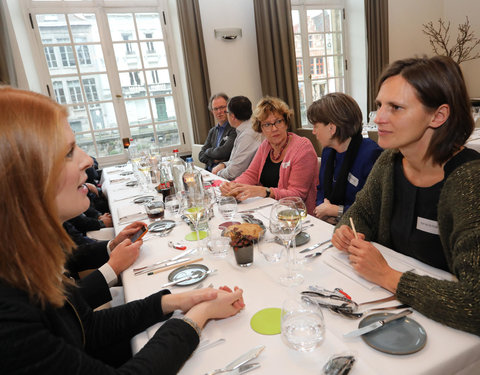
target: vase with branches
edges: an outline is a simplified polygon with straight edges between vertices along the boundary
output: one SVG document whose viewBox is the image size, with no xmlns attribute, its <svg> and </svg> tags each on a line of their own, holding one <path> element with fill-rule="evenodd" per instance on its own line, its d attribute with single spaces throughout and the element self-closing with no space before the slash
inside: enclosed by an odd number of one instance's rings
<svg viewBox="0 0 480 375">
<path fill-rule="evenodd" d="M 430 44 L 432 47 L 435 54 L 449 56 L 459 64 L 465 61 L 467 61 L 480 58 L 480 52 L 474 53 L 474 49 L 480 44 L 480 39 L 476 38 L 468 18 L 466 16 L 466 22 L 458 25 L 458 35 L 457 33 L 456 43 L 450 46 L 450 21 L 438 20 L 438 27 L 431 21 L 426 24 L 423 24 L 423 33 L 428 36 Z"/>
</svg>

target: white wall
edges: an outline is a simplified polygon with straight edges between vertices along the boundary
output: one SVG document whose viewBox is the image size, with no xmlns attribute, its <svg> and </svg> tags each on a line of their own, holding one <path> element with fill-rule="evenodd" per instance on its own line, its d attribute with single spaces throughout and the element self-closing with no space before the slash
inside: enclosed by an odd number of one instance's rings
<svg viewBox="0 0 480 375">
<path fill-rule="evenodd" d="M 223 92 L 230 96 L 243 95 L 248 97 L 255 106 L 262 95 L 259 70 L 253 4 L 253 0 L 199 0 L 208 68 L 212 93 Z M 217 28 L 242 28 L 242 37 L 232 41 L 227 41 L 220 39 L 215 39 L 213 31 Z"/>
<path fill-rule="evenodd" d="M 389 41 L 390 45 L 389 54 L 391 62 L 403 58 L 426 55 L 430 57 L 434 54 L 427 37 L 422 31 L 423 25 L 431 21 L 435 24 L 439 18 L 450 21 L 451 43 L 456 39 L 458 23 L 465 23 L 465 16 L 468 16 L 476 37 L 480 39 L 480 2 L 468 0 L 397 0 L 389 0 Z M 480 58 L 462 63 L 461 67 L 464 74 L 470 97 L 480 97 Z M 480 52 L 480 47 L 476 47 L 476 51 Z"/>
</svg>

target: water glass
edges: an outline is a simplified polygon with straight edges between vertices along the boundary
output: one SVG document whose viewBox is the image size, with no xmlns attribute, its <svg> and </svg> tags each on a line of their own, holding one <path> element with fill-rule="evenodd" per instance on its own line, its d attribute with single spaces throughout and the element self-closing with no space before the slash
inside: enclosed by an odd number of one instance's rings
<svg viewBox="0 0 480 375">
<path fill-rule="evenodd" d="M 285 343 L 290 347 L 298 351 L 305 352 L 313 351 L 324 339 L 325 326 L 322 311 L 318 305 L 301 299 L 301 297 L 288 299 L 283 303 L 281 315 L 281 336 Z"/>
<path fill-rule="evenodd" d="M 148 217 L 153 220 L 160 220 L 164 218 L 164 204 L 162 201 L 152 200 L 147 202 L 146 202 L 144 206 Z"/>
<path fill-rule="evenodd" d="M 230 237 L 217 236 L 215 237 L 210 237 L 210 238 L 207 244 L 208 253 L 214 257 L 219 258 L 225 258 L 227 255 L 227 253 L 230 248 L 229 241 L 230 243 Z"/>
<path fill-rule="evenodd" d="M 176 195 L 168 195 L 170 196 L 166 196 L 164 201 L 165 203 L 165 208 L 173 215 L 171 216 L 175 216 L 179 213 L 180 209 L 180 201 Z"/>
<path fill-rule="evenodd" d="M 284 249 L 283 245 L 279 245 L 275 243 L 264 243 L 260 244 L 260 242 L 258 245 L 259 251 L 264 257 L 265 258 L 267 262 L 274 263 L 279 261 L 282 257 Z"/>
<path fill-rule="evenodd" d="M 235 198 L 233 197 L 223 197 L 219 200 L 218 207 L 219 211 L 222 216 L 223 216 L 225 220 L 229 221 L 233 219 L 236 214 L 237 210 L 237 202 Z"/>
</svg>

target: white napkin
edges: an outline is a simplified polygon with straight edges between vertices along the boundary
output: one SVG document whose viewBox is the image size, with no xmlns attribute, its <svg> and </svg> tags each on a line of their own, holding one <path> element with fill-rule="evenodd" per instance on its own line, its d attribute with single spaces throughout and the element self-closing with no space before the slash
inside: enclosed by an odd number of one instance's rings
<svg viewBox="0 0 480 375">
<path fill-rule="evenodd" d="M 124 200 L 126 199 L 135 197 L 139 195 L 139 192 L 136 190 L 132 191 L 131 189 L 130 191 L 126 191 L 120 194 L 116 195 L 113 201 L 117 202 L 118 201 Z"/>
<path fill-rule="evenodd" d="M 122 224 L 129 221 L 133 221 L 141 219 L 146 217 L 146 213 L 144 208 L 143 206 L 135 205 L 131 205 L 127 206 L 119 207 L 117 211 L 118 213 L 119 220 L 119 224 Z"/>
<path fill-rule="evenodd" d="M 109 179 L 109 182 L 112 184 L 123 182 L 130 181 L 130 178 L 126 177 L 119 177 L 117 178 Z"/>
</svg>

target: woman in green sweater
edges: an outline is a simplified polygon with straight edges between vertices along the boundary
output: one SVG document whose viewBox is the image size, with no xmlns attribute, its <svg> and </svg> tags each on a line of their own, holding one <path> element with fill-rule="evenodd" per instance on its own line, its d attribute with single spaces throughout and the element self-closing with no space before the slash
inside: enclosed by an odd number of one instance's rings
<svg viewBox="0 0 480 375">
<path fill-rule="evenodd" d="M 480 335 L 480 154 L 463 146 L 474 128 L 469 100 L 462 73 L 458 65 L 451 58 L 437 56 L 430 59 L 418 58 L 397 61 L 390 65 L 380 78 L 375 121 L 378 125 L 379 145 L 386 150 L 378 159 L 362 191 L 357 194 L 356 201 L 338 224 L 332 240 L 335 247 L 348 253 L 353 268 L 365 278 L 396 294 L 400 301 L 408 304 L 426 316 L 452 327 Z M 400 272 L 390 267 L 379 251 L 370 241 L 374 241 L 433 266 L 446 270 L 455 275 L 458 281 L 446 281 L 418 275 L 412 272 Z M 354 221 L 358 234 L 358 240 L 348 225 L 350 216 Z"/>
</svg>

